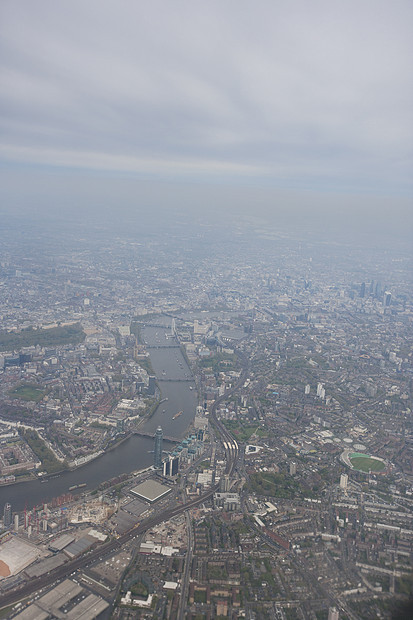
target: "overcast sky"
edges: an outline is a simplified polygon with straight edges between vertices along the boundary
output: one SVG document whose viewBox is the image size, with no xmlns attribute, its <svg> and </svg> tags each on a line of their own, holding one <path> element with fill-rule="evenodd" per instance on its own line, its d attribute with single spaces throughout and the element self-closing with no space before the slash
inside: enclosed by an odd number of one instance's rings
<svg viewBox="0 0 413 620">
<path fill-rule="evenodd" d="M 347 198 L 353 209 L 368 204 L 370 208 L 410 210 L 412 167 L 412 114 L 413 2 L 409 0 L 255 0 L 58 0 L 2 0 L 0 5 L 1 121 L 1 174 L 7 204 L 23 199 L 28 207 L 44 199 L 52 205 L 53 193 L 65 188 L 65 201 L 99 200 L 119 186 L 119 179 L 125 179 L 125 187 L 169 187 L 158 199 L 179 203 L 180 196 L 196 196 L 196 188 L 225 188 L 220 198 L 229 205 L 246 187 L 246 196 L 260 196 L 270 210 L 278 200 L 308 203 L 309 208 L 322 196 L 328 196 L 327 203 L 343 210 Z M 123 200 L 141 208 L 132 189 L 123 193 Z"/>
</svg>

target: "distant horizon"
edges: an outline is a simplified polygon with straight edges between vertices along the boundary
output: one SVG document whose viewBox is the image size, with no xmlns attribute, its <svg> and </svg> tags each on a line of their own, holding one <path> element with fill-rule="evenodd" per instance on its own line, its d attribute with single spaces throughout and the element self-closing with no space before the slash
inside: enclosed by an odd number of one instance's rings
<svg viewBox="0 0 413 620">
<path fill-rule="evenodd" d="M 103 0 L 51 2 L 47 0 L 12 2 L 2 2 L 0 26 L 2 45 L 0 179 L 3 189 L 1 213 L 56 217 L 56 210 L 78 217 L 97 214 L 104 219 L 112 213 L 139 218 L 154 210 L 158 216 L 183 212 L 187 218 L 234 218 L 239 214 L 263 217 L 269 225 L 326 226 L 326 232 L 341 236 L 341 229 L 405 238 L 413 232 L 412 177 L 411 173 L 413 86 L 411 70 L 413 6 L 406 0 L 390 4 L 384 0 L 334 4 L 321 1 L 278 4 L 265 0 L 254 11 L 248 1 L 197 3 L 179 0 L 175 4 Z"/>
</svg>

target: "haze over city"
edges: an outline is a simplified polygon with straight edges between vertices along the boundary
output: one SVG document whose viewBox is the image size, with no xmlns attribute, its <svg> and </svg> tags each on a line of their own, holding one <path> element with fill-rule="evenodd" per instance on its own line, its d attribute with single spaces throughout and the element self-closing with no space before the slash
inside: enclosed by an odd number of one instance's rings
<svg viewBox="0 0 413 620">
<path fill-rule="evenodd" d="M 266 2 L 252 8 L 250 2 L 93 2 L 40 2 L 3 2 L 1 7 L 2 121 L 2 160 L 3 210 L 54 213 L 62 209 L 80 216 L 88 209 L 97 213 L 115 209 L 140 215 L 149 210 L 184 211 L 193 216 L 206 212 L 262 214 L 273 224 L 287 215 L 310 222 L 313 216 L 347 225 L 389 227 L 403 233 L 411 223 L 412 57 L 411 31 L 413 10 L 410 2 Z"/>
<path fill-rule="evenodd" d="M 217 618 L 260 620 L 386 620 L 409 617 L 413 588 L 413 369 L 412 48 L 413 4 L 406 1 L 240 1 L 4 0 L 0 5 L 0 131 L 0 617 L 33 620 L 41 618 L 211 620 Z"/>
</svg>

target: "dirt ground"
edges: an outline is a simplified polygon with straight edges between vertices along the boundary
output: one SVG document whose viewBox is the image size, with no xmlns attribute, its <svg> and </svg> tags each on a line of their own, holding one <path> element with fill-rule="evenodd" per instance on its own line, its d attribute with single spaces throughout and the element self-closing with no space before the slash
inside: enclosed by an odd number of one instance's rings
<svg viewBox="0 0 413 620">
<path fill-rule="evenodd" d="M 0 577 L 7 577 L 11 574 L 10 571 L 9 567 L 4 561 L 0 560 Z"/>
</svg>

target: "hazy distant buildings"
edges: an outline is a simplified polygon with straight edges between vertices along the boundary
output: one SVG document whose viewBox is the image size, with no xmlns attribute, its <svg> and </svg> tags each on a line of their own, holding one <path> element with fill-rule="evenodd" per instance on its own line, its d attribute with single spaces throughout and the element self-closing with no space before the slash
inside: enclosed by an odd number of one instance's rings
<svg viewBox="0 0 413 620">
<path fill-rule="evenodd" d="M 377 282 L 375 288 L 375 295 L 378 300 L 381 296 L 382 292 L 382 287 L 380 282 Z"/>
<path fill-rule="evenodd" d="M 391 303 L 392 296 L 391 292 L 387 291 L 384 292 L 383 302 L 383 306 L 385 307 L 389 307 Z"/>
</svg>

